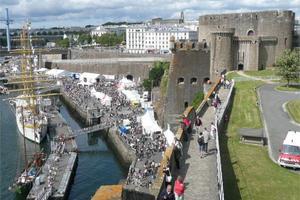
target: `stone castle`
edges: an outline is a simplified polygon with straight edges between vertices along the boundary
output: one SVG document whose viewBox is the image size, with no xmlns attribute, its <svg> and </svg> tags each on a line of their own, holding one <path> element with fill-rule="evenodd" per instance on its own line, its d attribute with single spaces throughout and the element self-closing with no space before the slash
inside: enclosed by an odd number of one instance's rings
<svg viewBox="0 0 300 200">
<path fill-rule="evenodd" d="M 272 66 L 277 58 L 281 55 L 284 50 L 292 48 L 295 19 L 295 14 L 291 11 L 266 11 L 262 12 L 240 13 L 231 14 L 209 15 L 204 15 L 199 18 L 199 34 L 198 41 L 203 42 L 207 42 L 211 52 L 210 65 L 210 76 L 214 77 L 214 73 L 226 70 L 255 70 L 264 69 Z"/>
<path fill-rule="evenodd" d="M 198 92 L 203 90 L 203 80 L 210 78 L 213 82 L 223 72 L 233 70 L 258 70 L 268 68 L 273 66 L 277 58 L 282 54 L 285 49 L 291 49 L 292 47 L 295 18 L 295 14 L 291 11 L 264 11 L 260 12 L 225 14 L 209 15 L 200 16 L 199 21 L 199 30 L 198 43 L 186 42 L 175 42 L 173 37 L 170 41 L 170 48 L 173 52 L 169 72 L 169 81 L 164 106 L 164 110 L 165 114 L 164 118 L 167 123 L 172 124 L 176 115 L 183 112 L 186 107 L 190 105 Z"/>
</svg>

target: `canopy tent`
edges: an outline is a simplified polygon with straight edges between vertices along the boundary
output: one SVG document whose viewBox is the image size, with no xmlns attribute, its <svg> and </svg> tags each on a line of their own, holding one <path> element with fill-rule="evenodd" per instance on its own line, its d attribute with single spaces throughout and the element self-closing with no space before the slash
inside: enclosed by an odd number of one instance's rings
<svg viewBox="0 0 300 200">
<path fill-rule="evenodd" d="M 81 85 L 88 85 L 93 84 L 99 82 L 100 78 L 101 78 L 100 74 L 92 73 L 85 72 L 81 74 L 79 79 L 81 80 L 79 81 L 83 84 Z"/>
<path fill-rule="evenodd" d="M 134 87 L 136 84 L 132 81 L 124 77 L 125 78 L 123 78 L 119 81 L 118 88 L 118 89 L 122 89 L 120 90 L 132 87 Z"/>
<path fill-rule="evenodd" d="M 115 75 L 101 75 L 107 80 L 115 80 Z"/>
<path fill-rule="evenodd" d="M 35 69 L 34 72 L 40 73 L 44 73 L 48 71 L 48 69 L 46 68 L 42 68 L 38 69 Z"/>
<path fill-rule="evenodd" d="M 163 133 L 166 139 L 167 143 L 168 146 L 172 146 L 170 145 L 175 144 L 175 137 L 174 133 L 170 130 L 170 126 L 168 123 L 168 127 L 166 131 L 163 132 L 165 133 Z"/>
<path fill-rule="evenodd" d="M 140 103 L 140 95 L 139 95 L 137 90 L 122 90 L 121 92 L 123 93 L 130 102 L 134 104 L 135 103 Z"/>
<path fill-rule="evenodd" d="M 112 98 L 105 94 L 101 92 L 97 92 L 94 87 L 93 89 L 92 87 L 91 92 L 91 96 L 96 98 L 99 99 L 102 105 L 110 106 L 111 104 L 111 102 Z"/>
<path fill-rule="evenodd" d="M 45 74 L 52 77 L 56 78 L 60 78 L 63 77 L 68 76 L 68 75 L 70 72 L 64 70 L 58 69 L 52 69 L 48 71 L 45 73 Z"/>
<path fill-rule="evenodd" d="M 154 118 L 151 114 L 151 113 L 152 112 L 147 110 L 145 114 L 141 117 L 141 119 L 143 130 L 143 134 L 151 135 L 152 138 L 153 133 L 160 132 L 162 132 L 162 130 L 159 126 Z"/>
</svg>

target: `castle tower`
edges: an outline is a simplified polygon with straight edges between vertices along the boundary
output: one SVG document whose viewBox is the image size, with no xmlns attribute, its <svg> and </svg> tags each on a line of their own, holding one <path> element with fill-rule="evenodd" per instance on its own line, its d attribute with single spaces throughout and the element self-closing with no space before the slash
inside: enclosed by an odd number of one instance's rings
<svg viewBox="0 0 300 200">
<path fill-rule="evenodd" d="M 224 70 L 229 71 L 233 69 L 233 41 L 234 29 L 229 28 L 223 29 L 225 28 L 221 29 L 215 29 L 217 30 L 211 32 L 211 38 L 210 47 L 211 51 L 210 56 L 210 79 L 214 81 Z"/>
<path fill-rule="evenodd" d="M 185 12 L 181 11 L 180 18 L 180 23 L 184 23 L 184 13 Z"/>
</svg>

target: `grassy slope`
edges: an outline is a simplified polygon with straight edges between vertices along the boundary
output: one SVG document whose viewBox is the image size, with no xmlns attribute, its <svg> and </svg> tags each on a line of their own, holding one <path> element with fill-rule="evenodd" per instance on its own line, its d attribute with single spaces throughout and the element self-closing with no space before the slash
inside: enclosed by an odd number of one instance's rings
<svg viewBox="0 0 300 200">
<path fill-rule="evenodd" d="M 295 200 L 299 198 L 300 194 L 300 176 L 280 167 L 271 161 L 268 156 L 267 148 L 242 144 L 239 142 L 238 129 L 243 127 L 258 128 L 262 127 L 259 110 L 256 104 L 257 99 L 256 96 L 255 88 L 263 83 L 259 81 L 246 81 L 242 82 L 237 82 L 236 85 L 235 95 L 233 101 L 233 105 L 227 129 L 227 135 L 222 134 L 221 139 L 223 173 L 224 179 L 225 195 L 226 199 L 231 200 L 243 199 L 258 200 L 279 200 L 284 199 Z M 233 73 L 228 76 L 231 77 L 239 76 Z"/>
<path fill-rule="evenodd" d="M 276 74 L 276 70 L 274 69 L 265 69 L 267 70 L 252 71 L 245 71 L 244 73 L 251 76 L 262 77 L 262 78 L 264 77 L 277 76 Z"/>
<path fill-rule="evenodd" d="M 300 85 L 291 85 L 288 87 L 285 85 L 280 85 L 282 86 L 277 86 L 276 89 L 282 91 L 300 91 Z"/>
<path fill-rule="evenodd" d="M 290 116 L 292 116 L 293 120 L 297 122 L 298 123 L 300 123 L 300 100 L 293 100 L 289 102 L 288 101 L 287 107 L 288 113 L 289 111 Z"/>
</svg>

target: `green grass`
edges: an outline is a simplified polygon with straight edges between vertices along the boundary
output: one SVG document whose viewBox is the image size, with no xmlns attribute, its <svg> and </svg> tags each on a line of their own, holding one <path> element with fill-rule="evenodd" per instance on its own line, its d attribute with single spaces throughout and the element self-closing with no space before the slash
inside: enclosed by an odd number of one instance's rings
<svg viewBox="0 0 300 200">
<path fill-rule="evenodd" d="M 293 100 L 288 102 L 287 105 L 287 109 L 290 115 L 293 119 L 295 121 L 298 123 L 300 123 L 300 99 L 296 100 Z"/>
<path fill-rule="evenodd" d="M 201 91 L 199 91 L 196 95 L 193 101 L 192 102 L 192 106 L 196 109 L 197 109 L 203 100 L 204 98 L 204 93 Z"/>
<path fill-rule="evenodd" d="M 300 91 L 300 85 L 290 85 L 288 88 L 287 85 L 279 85 L 281 86 L 277 86 L 276 89 L 280 91 Z"/>
<path fill-rule="evenodd" d="M 266 77 L 277 76 L 276 73 L 277 73 L 275 69 L 264 69 L 266 70 L 250 71 L 245 71 L 244 73 L 250 76 L 260 77 L 261 78 Z"/>
<path fill-rule="evenodd" d="M 169 78 L 169 72 L 168 68 L 166 69 L 165 70 L 161 80 L 161 85 L 160 85 L 162 96 L 165 97 L 167 90 Z"/>
<path fill-rule="evenodd" d="M 261 81 L 244 81 L 242 82 L 236 82 L 232 107 L 229 122 L 226 128 L 226 135 L 222 134 L 220 139 L 223 174 L 224 180 L 225 198 L 229 200 L 236 200 L 240 199 L 251 200 L 283 200 L 281 199 L 295 200 L 299 198 L 300 194 L 300 176 L 285 169 L 272 162 L 268 156 L 267 147 L 263 147 L 243 144 L 239 142 L 238 129 L 243 127 L 254 128 L 261 128 L 262 126 L 259 110 L 256 104 L 257 100 L 255 88 L 263 84 Z M 229 77 L 237 77 L 237 73 L 231 73 Z"/>
</svg>

